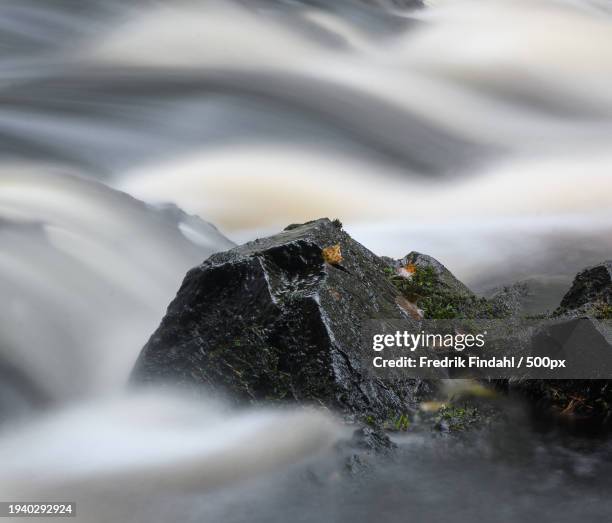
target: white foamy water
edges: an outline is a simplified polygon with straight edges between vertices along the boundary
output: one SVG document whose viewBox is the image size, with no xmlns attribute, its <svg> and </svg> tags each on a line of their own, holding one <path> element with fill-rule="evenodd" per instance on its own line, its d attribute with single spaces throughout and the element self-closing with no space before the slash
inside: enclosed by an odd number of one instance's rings
<svg viewBox="0 0 612 523">
<path fill-rule="evenodd" d="M 142 344 L 158 324 L 168 302 L 174 295 L 186 271 L 213 252 L 231 247 L 232 243 L 210 225 L 171 208 L 155 209 L 95 182 L 62 173 L 60 169 L 38 165 L 29 167 L 5 166 L 0 174 L 0 286 L 4 302 L 0 323 L 0 351 L 3 361 L 23 370 L 53 402 L 114 391 L 123 385 Z"/>
<path fill-rule="evenodd" d="M 66 497 L 87 504 L 102 490 L 109 489 L 113 496 L 185 489 L 203 492 L 256 477 L 304 460 L 329 448 L 341 435 L 331 416 L 309 411 L 251 411 L 238 413 L 200 398 L 199 402 L 169 391 L 125 392 L 127 379 L 140 348 L 159 323 L 185 272 L 214 252 L 234 245 L 210 224 L 171 207 L 154 208 L 96 182 L 66 174 L 60 170 L 39 165 L 7 167 L 0 177 L 0 285 L 4 304 L 0 318 L 0 377 L 2 426 L 0 432 L 0 490 L 3 499 Z M 103 513 L 83 511 L 82 521 L 104 521 Z M 22 414 L 14 421 L 10 414 Z"/>
<path fill-rule="evenodd" d="M 6 430 L 1 440 L 0 455 L 4 465 L 0 474 L 0 491 L 4 499 L 24 499 L 39 496 L 55 495 L 81 498 L 96 491 L 126 492 L 187 491 L 204 492 L 268 473 L 283 466 L 298 463 L 329 448 L 342 434 L 331 418 L 313 411 L 264 410 L 236 413 L 218 404 L 185 398 L 168 391 L 141 392 L 102 401 L 86 402 L 74 407 L 53 411 L 26 425 Z M 103 520 L 103 513 L 95 517 Z"/>
<path fill-rule="evenodd" d="M 531 220 L 536 230 L 556 219 L 543 245 L 553 241 L 567 224 L 593 216 L 593 224 L 611 220 L 609 137 L 611 133 L 612 18 L 605 2 L 462 0 L 430 2 L 426 9 L 404 12 L 368 8 L 360 3 L 221 2 L 142 3 L 126 6 L 91 4 L 92 18 L 77 25 L 72 16 L 64 20 L 73 30 L 87 35 L 77 47 L 59 39 L 42 54 L 22 51 L 31 67 L 6 67 L 14 78 L 3 87 L 9 102 L 0 108 L 0 127 L 11 139 L 10 154 L 48 157 L 79 166 L 85 172 L 151 203 L 170 201 L 217 224 L 237 239 L 250 238 L 295 222 L 326 215 L 342 217 L 349 230 L 380 229 L 374 248 L 382 254 L 397 255 L 423 244 L 477 288 L 490 278 L 463 268 L 470 265 L 494 268 L 499 259 L 481 255 L 496 251 L 498 241 L 511 242 L 507 223 Z M 608 232 L 593 252 L 581 251 L 590 260 L 609 257 Z M 550 269 L 553 259 L 511 275 L 523 279 Z M 417 231 L 438 222 L 446 233 L 429 238 Z M 400 241 L 383 232 L 390 222 L 405 229 Z M 539 244 L 541 235 L 523 231 L 524 245 Z M 459 252 L 444 247 L 458 238 L 470 247 Z M 489 234 L 476 234 L 469 223 L 484 223 Z M 573 264 L 558 275 L 568 279 L 581 267 Z M 545 259 L 544 247 L 520 255 Z M 43 19 L 47 10 L 31 8 Z"/>
</svg>

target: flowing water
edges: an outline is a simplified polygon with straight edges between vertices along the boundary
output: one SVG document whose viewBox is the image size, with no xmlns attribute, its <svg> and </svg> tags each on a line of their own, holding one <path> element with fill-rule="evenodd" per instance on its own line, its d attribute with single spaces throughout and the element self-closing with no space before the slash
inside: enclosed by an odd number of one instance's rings
<svg viewBox="0 0 612 523">
<path fill-rule="evenodd" d="M 606 515 L 607 446 L 595 441 L 579 452 L 530 433 L 529 444 L 477 455 L 427 442 L 407 443 L 405 464 L 382 470 L 360 493 L 334 483 L 334 473 L 315 460 L 344 434 L 328 417 L 305 411 L 227 412 L 223 407 L 156 391 L 141 396 L 123 391 L 132 364 L 188 270 L 213 252 L 293 223 L 325 215 L 342 218 L 349 233 L 377 253 L 399 257 L 415 249 L 435 256 L 479 292 L 520 278 L 534 281 L 549 294 L 546 305 L 555 304 L 577 270 L 612 256 L 612 9 L 608 0 L 432 0 L 422 9 L 404 9 L 401 2 L 294 0 L 211 1 L 113 0 L 4 0 L 0 5 L 0 369 L 0 414 L 11 413 L 0 440 L 0 492 L 66 489 L 83 494 L 105 488 L 137 497 L 115 502 L 116 520 L 165 521 L 172 506 L 184 520 L 241 521 L 252 506 L 254 521 L 287 521 L 291 504 L 302 507 L 305 520 L 359 520 L 369 505 L 396 518 L 436 521 L 449 506 L 460 520 L 472 520 L 476 492 L 506 500 L 488 521 L 526 520 L 540 502 L 559 522 Z M 325 479 L 303 479 L 304 459 Z M 567 508 L 574 495 L 582 497 L 581 511 Z M 149 506 L 137 496 L 159 495 Z M 308 503 L 323 499 L 318 511 Z M 545 480 L 532 477 L 537 466 Z M 519 454 L 517 463 L 502 457 Z"/>
</svg>

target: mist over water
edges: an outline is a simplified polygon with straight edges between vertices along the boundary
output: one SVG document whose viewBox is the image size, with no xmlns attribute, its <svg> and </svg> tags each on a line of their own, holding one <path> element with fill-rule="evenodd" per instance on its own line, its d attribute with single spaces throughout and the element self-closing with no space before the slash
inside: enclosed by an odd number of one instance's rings
<svg viewBox="0 0 612 523">
<path fill-rule="evenodd" d="M 322 453 L 342 436 L 328 417 L 307 412 L 227 412 L 221 407 L 156 392 L 139 397 L 125 392 L 125 382 L 138 352 L 161 319 L 186 270 L 218 251 L 297 222 L 324 216 L 341 218 L 348 232 L 378 254 L 399 257 L 414 249 L 436 256 L 477 292 L 525 278 L 548 288 L 553 304 L 579 268 L 611 257 L 612 247 L 612 9 L 606 0 L 431 0 L 423 9 L 405 10 L 397 2 L 335 1 L 190 1 L 4 0 L 0 6 L 0 331 L 0 417 L 5 407 L 20 411 L 19 422 L 6 423 L 0 436 L 0 489 L 60 489 L 77 483 L 84 492 L 102 483 L 128 486 L 144 481 L 142 492 L 161 492 L 168 486 L 151 478 L 167 478 L 199 490 L 239 488 L 246 499 L 264 489 L 257 513 L 262 522 L 272 520 L 267 508 L 285 494 L 283 481 L 253 490 L 238 481 L 280 470 Z M 228 501 L 236 491 L 225 489 L 215 504 L 189 497 L 190 514 L 239 520 L 244 509 Z M 415 509 L 421 519 L 439 497 L 426 498 L 444 473 L 428 449 L 419 468 L 431 470 Z M 524 470 L 502 463 L 500 475 L 516 493 Z M 542 467 L 572 467 L 584 458 L 553 455 Z M 337 518 L 358 521 L 354 493 L 338 493 L 350 501 Z M 486 492 L 494 459 L 473 475 Z M 531 505 L 527 502 L 499 521 L 523 520 Z M 561 486 L 580 486 L 571 473 L 559 480 Z M 396 470 L 378 479 L 383 484 L 401 475 Z M 293 484 L 304 486 L 299 466 Z M 243 449 L 261 458 L 250 464 Z M 552 486 L 545 499 L 559 502 Z M 277 456 L 271 451 L 283 443 L 285 451 Z M 142 512 L 141 521 L 156 519 Z"/>
</svg>

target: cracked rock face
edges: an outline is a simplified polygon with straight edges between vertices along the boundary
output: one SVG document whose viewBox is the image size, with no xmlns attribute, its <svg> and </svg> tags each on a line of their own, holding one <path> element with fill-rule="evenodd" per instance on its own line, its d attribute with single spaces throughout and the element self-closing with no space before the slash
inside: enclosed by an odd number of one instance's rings
<svg viewBox="0 0 612 523">
<path fill-rule="evenodd" d="M 389 282 L 384 271 L 386 264 L 340 229 L 339 224 L 323 219 L 301 225 L 294 225 L 277 235 L 252 242 L 212 256 L 199 266 L 189 272 L 161 324 L 142 351 L 131 378 L 137 382 L 171 381 L 189 385 L 203 385 L 238 401 L 285 400 L 325 405 L 353 416 L 371 416 L 382 419 L 414 408 L 418 389 L 425 384 L 409 379 L 385 384 L 362 368 L 363 328 L 368 319 L 404 319 L 408 316 L 398 305 L 398 292 Z M 337 263 L 329 263 L 329 251 Z"/>
</svg>

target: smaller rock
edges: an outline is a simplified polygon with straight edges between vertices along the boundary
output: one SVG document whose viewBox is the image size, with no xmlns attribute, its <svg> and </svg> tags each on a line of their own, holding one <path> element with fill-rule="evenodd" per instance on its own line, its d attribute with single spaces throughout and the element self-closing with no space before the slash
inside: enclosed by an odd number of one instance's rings
<svg viewBox="0 0 612 523">
<path fill-rule="evenodd" d="M 351 440 L 341 443 L 339 450 L 347 452 L 345 466 L 347 472 L 351 475 L 361 475 L 366 474 L 371 471 L 374 463 L 378 461 L 381 457 L 392 458 L 398 446 L 394 444 L 383 429 L 365 426 L 354 431 Z"/>
<path fill-rule="evenodd" d="M 397 447 L 391 440 L 384 430 L 366 426 L 354 431 L 353 438 L 353 443 L 359 448 L 367 451 L 382 452 L 388 452 Z"/>
<path fill-rule="evenodd" d="M 390 266 L 390 279 L 409 303 L 413 304 L 415 311 L 407 311 L 411 318 L 422 316 L 427 319 L 478 318 L 487 318 L 500 317 L 500 313 L 484 298 L 477 297 L 470 289 L 457 279 L 446 267 L 433 257 L 416 252 L 411 252 L 402 259 L 390 262 L 385 260 Z M 405 312 L 407 307 L 402 307 Z"/>
<path fill-rule="evenodd" d="M 474 294 L 470 289 L 453 275 L 441 262 L 430 256 L 414 251 L 412 251 L 399 261 L 400 266 L 408 266 L 413 265 L 417 268 L 431 268 L 435 273 L 439 281 L 445 285 L 453 293 L 468 296 L 473 296 Z"/>
<path fill-rule="evenodd" d="M 530 288 L 523 282 L 517 282 L 517 283 L 504 287 L 499 290 L 491 297 L 490 301 L 498 310 L 503 311 L 503 314 L 509 316 L 518 316 L 524 314 L 525 310 L 524 304 L 526 299 L 530 296 Z"/>
<path fill-rule="evenodd" d="M 559 307 L 555 313 L 555 315 L 597 314 L 598 310 L 602 309 L 606 309 L 606 306 L 612 306 L 612 260 L 608 260 L 597 265 L 589 267 L 578 273 L 574 280 L 570 289 L 563 298 Z"/>
<path fill-rule="evenodd" d="M 612 380 L 604 379 L 581 379 L 579 380 L 530 380 L 511 384 L 511 390 L 517 390 L 527 397 L 539 412 L 550 414 L 557 420 L 577 426 L 585 426 L 589 428 L 599 428 L 609 426 L 612 421 Z M 565 329 L 571 334 L 571 329 L 586 322 L 589 329 L 598 334 L 602 341 L 603 350 L 612 345 L 612 333 L 608 322 L 602 322 L 597 319 L 612 319 L 612 261 L 608 261 L 585 269 L 577 274 L 570 289 L 563 298 L 554 316 L 567 321 L 559 325 L 559 330 Z M 589 344 L 580 354 L 585 358 L 598 358 L 600 368 L 604 369 L 610 365 L 604 355 L 590 354 L 598 348 Z"/>
</svg>

